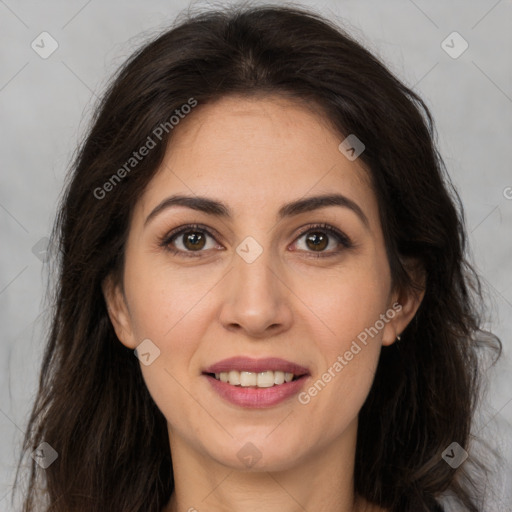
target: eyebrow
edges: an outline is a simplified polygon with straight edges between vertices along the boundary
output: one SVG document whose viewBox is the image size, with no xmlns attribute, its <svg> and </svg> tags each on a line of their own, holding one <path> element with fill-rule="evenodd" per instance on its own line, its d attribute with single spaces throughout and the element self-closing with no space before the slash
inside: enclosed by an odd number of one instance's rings
<svg viewBox="0 0 512 512">
<path fill-rule="evenodd" d="M 358 204 L 349 198 L 341 194 L 323 194 L 325 195 L 312 196 L 299 199 L 283 205 L 279 210 L 277 216 L 277 220 L 281 220 L 285 218 L 327 207 L 336 206 L 347 208 L 353 211 L 369 230 L 369 223 L 368 219 Z M 214 216 L 221 218 L 228 219 L 233 218 L 232 210 L 222 202 L 207 197 L 199 196 L 173 195 L 160 202 L 151 212 L 147 217 L 144 223 L 145 226 L 160 213 L 174 206 L 182 206 Z"/>
</svg>

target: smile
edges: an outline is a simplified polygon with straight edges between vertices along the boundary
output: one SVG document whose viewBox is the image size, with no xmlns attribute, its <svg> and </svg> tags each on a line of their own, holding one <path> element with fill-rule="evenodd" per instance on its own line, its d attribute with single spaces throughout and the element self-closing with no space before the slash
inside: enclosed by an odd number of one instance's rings
<svg viewBox="0 0 512 512">
<path fill-rule="evenodd" d="M 253 372 L 232 370 L 227 372 L 214 373 L 215 379 L 216 379 L 234 386 L 249 387 L 267 388 L 280 385 L 290 382 L 296 378 L 294 374 L 290 372 L 267 370 L 259 373 Z"/>
<path fill-rule="evenodd" d="M 212 390 L 223 399 L 235 405 L 248 408 L 262 408 L 276 405 L 300 392 L 310 374 L 307 368 L 298 364 L 278 358 L 255 359 L 244 357 L 234 357 L 219 362 L 204 369 L 202 375 L 207 378 Z"/>
</svg>

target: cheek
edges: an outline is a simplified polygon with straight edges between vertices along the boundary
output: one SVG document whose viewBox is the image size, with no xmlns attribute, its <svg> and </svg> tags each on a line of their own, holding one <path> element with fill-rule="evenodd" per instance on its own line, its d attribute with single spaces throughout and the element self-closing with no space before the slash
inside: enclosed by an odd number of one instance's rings
<svg viewBox="0 0 512 512">
<path fill-rule="evenodd" d="M 322 418 L 332 416 L 334 412 L 343 424 L 335 421 L 328 428 L 337 429 L 346 427 L 347 422 L 356 417 L 366 398 L 372 384 L 380 355 L 383 326 L 382 315 L 389 321 L 392 317 L 386 316 L 391 280 L 387 265 L 379 263 L 377 259 L 369 259 L 346 270 L 341 269 L 317 283 L 322 286 L 310 288 L 303 298 L 321 322 L 315 322 L 319 327 L 313 335 L 318 352 L 322 357 L 322 364 L 299 400 L 315 417 Z"/>
<path fill-rule="evenodd" d="M 139 342 L 149 338 L 159 350 L 159 354 L 150 365 L 141 364 L 141 370 L 145 383 L 152 398 L 170 425 L 179 425 L 181 430 L 192 432 L 196 427 L 194 419 L 201 412 L 197 403 L 188 392 L 194 358 L 201 340 L 205 338 L 204 329 L 208 323 L 208 296 L 204 294 L 215 284 L 197 279 L 197 270 L 193 273 L 196 277 L 183 272 L 178 272 L 154 266 L 133 266 L 134 271 L 126 275 L 126 293 L 131 299 L 129 306 L 134 334 Z M 194 411 L 194 414 L 183 414 L 183 411 Z"/>
<path fill-rule="evenodd" d="M 352 264 L 343 265 L 331 272 L 302 274 L 294 285 L 294 291 L 309 311 L 309 316 L 316 327 L 316 339 L 322 339 L 321 352 L 330 358 L 330 362 L 347 349 L 351 341 L 374 325 L 388 305 L 391 281 L 388 266 L 379 261 L 377 253 L 374 257 L 360 258 Z M 381 331 L 378 335 L 371 338 L 380 339 Z"/>
<path fill-rule="evenodd" d="M 139 261 L 134 258 L 130 267 L 130 271 L 125 274 L 125 284 L 126 294 L 130 299 L 129 306 L 133 329 L 138 339 L 148 338 L 167 347 L 178 342 L 177 337 L 189 332 L 189 340 L 195 339 L 190 330 L 191 326 L 199 326 L 197 319 L 198 312 L 204 314 L 204 307 L 208 300 L 208 291 L 214 287 L 218 279 L 213 272 L 206 272 L 196 268 L 180 269 Z"/>
<path fill-rule="evenodd" d="M 192 267 L 178 270 L 160 265 L 155 265 L 133 257 L 125 272 L 125 289 L 129 302 L 131 325 L 137 344 L 148 338 L 159 350 L 159 356 L 148 366 L 141 364 L 141 369 L 147 386 L 152 397 L 168 419 L 172 420 L 173 412 L 185 405 L 190 408 L 189 397 L 182 386 L 187 386 L 193 372 L 197 372 L 197 362 L 195 356 L 202 340 L 206 338 L 208 329 L 213 323 L 212 308 L 213 293 L 209 293 L 221 277 L 214 273 Z"/>
</svg>

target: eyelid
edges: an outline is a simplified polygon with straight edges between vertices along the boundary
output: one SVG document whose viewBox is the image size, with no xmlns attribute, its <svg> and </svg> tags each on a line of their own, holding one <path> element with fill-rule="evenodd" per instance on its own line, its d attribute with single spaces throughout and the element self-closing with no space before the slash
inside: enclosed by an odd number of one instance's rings
<svg viewBox="0 0 512 512">
<path fill-rule="evenodd" d="M 212 238 L 218 243 L 217 238 L 222 238 L 217 232 L 217 231 L 209 227 L 199 223 L 188 224 L 182 225 L 172 230 L 159 239 L 158 244 L 166 250 L 174 254 L 181 255 L 188 257 L 199 257 L 204 251 L 183 251 L 172 247 L 171 242 L 180 235 L 181 235 L 189 231 L 199 231 L 204 233 Z"/>
<path fill-rule="evenodd" d="M 355 247 L 355 245 L 347 235 L 337 228 L 327 223 L 313 223 L 300 228 L 299 232 L 295 237 L 293 244 L 294 244 L 307 233 L 318 231 L 327 233 L 330 237 L 335 238 L 341 247 L 334 250 L 322 251 L 318 252 L 312 251 L 298 251 L 303 253 L 305 258 L 313 258 L 317 259 L 334 257 L 338 256 L 346 251 Z"/>
<path fill-rule="evenodd" d="M 338 241 L 347 247 L 353 246 L 353 244 L 350 238 L 339 229 L 329 224 L 325 223 L 312 223 L 314 224 L 309 224 L 300 229 L 296 237 L 296 239 L 309 232 L 313 232 L 315 229 L 322 230 L 326 232 L 332 236 L 338 239 Z"/>
<path fill-rule="evenodd" d="M 182 255 L 185 257 L 199 257 L 205 250 L 193 251 L 184 251 L 170 247 L 171 242 L 178 236 L 187 232 L 196 230 L 202 232 L 213 239 L 218 243 L 217 238 L 221 238 L 217 231 L 207 226 L 197 223 L 193 223 L 180 226 L 165 234 L 159 241 L 159 245 L 174 254 Z M 339 254 L 342 250 L 352 248 L 354 245 L 350 238 L 334 226 L 324 223 L 313 223 L 300 228 L 294 239 L 293 243 L 296 243 L 299 238 L 310 232 L 314 232 L 315 229 L 324 231 L 336 239 L 344 247 L 340 250 L 314 252 L 316 251 L 304 251 L 315 257 L 327 257 Z"/>
</svg>

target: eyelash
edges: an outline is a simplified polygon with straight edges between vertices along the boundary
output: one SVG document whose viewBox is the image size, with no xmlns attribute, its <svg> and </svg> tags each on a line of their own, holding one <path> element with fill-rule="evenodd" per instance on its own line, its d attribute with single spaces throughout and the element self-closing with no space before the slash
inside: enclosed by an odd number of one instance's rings
<svg viewBox="0 0 512 512">
<path fill-rule="evenodd" d="M 164 235 L 159 241 L 159 246 L 175 255 L 187 257 L 200 257 L 201 253 L 206 251 L 201 250 L 197 251 L 184 251 L 173 248 L 170 244 L 177 238 L 184 233 L 196 231 L 211 237 L 215 240 L 215 236 L 210 231 L 207 227 L 200 224 L 188 224 L 180 227 Z M 322 223 L 307 226 L 301 230 L 296 238 L 296 241 L 304 235 L 317 230 L 322 230 L 333 237 L 346 249 L 352 248 L 353 244 L 347 236 L 337 229 L 330 225 Z M 311 251 L 313 257 L 317 258 L 334 256 L 340 253 L 344 249 L 339 249 L 335 251 L 317 252 Z"/>
</svg>

